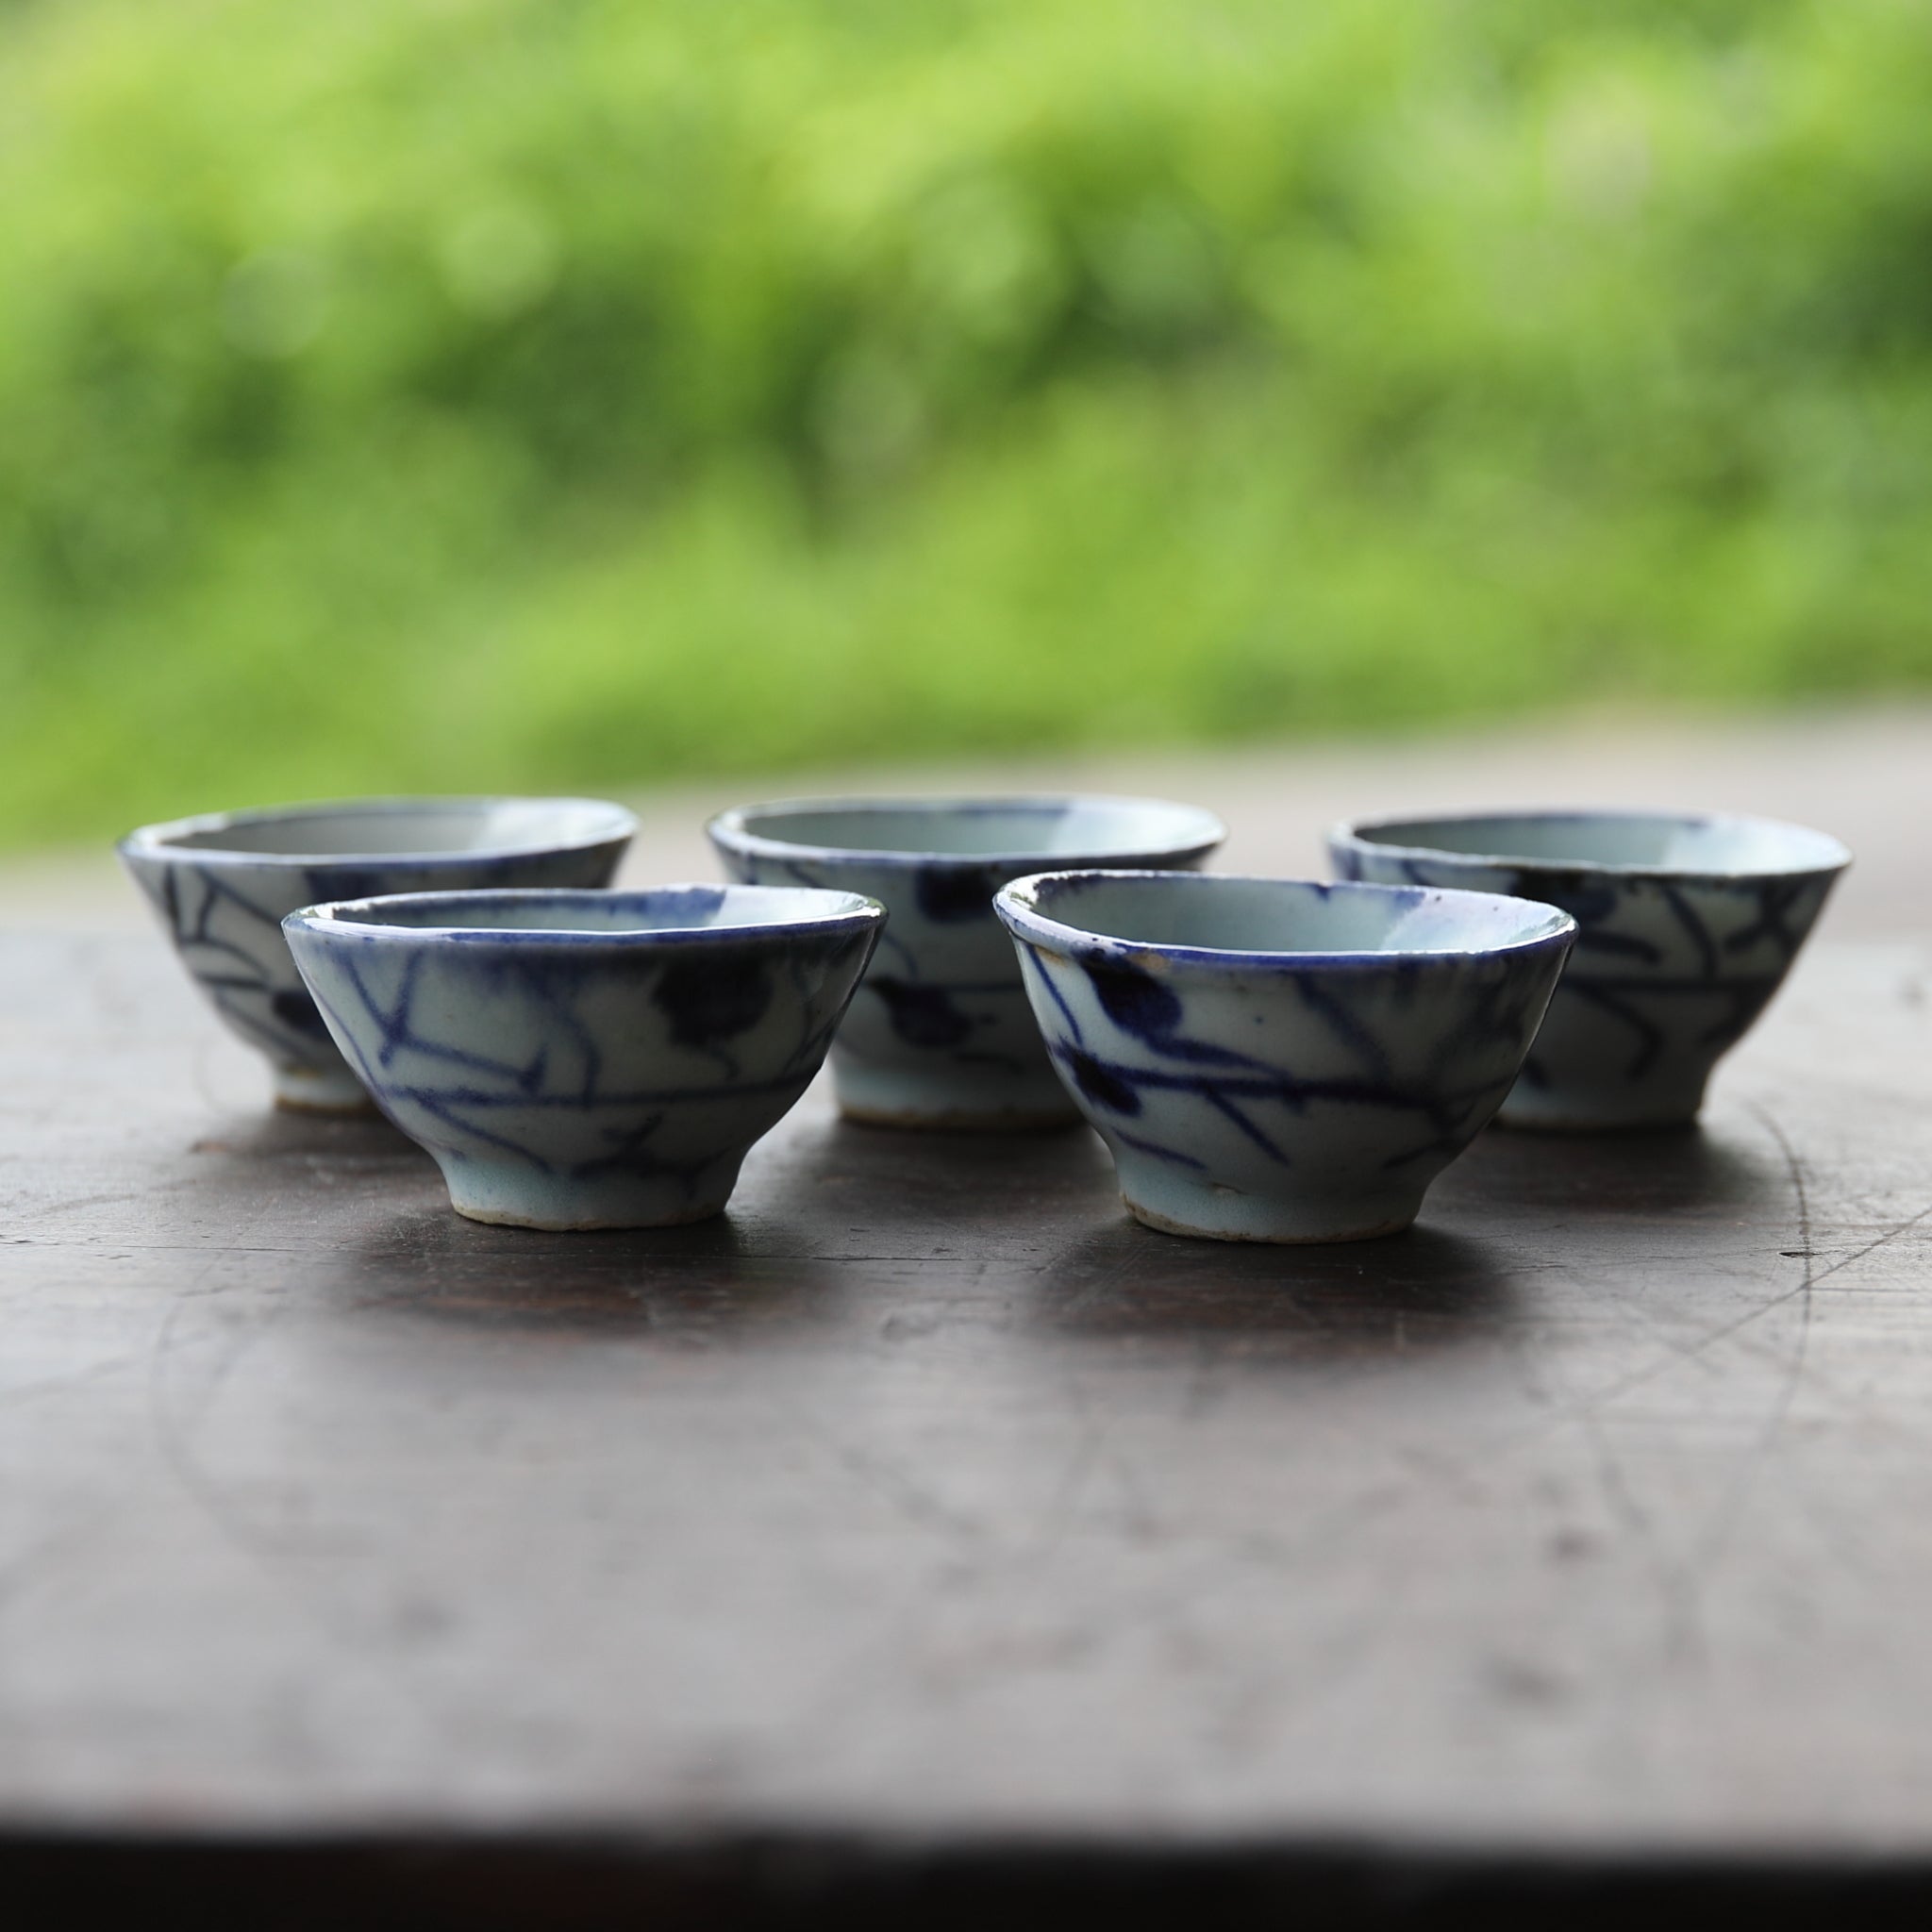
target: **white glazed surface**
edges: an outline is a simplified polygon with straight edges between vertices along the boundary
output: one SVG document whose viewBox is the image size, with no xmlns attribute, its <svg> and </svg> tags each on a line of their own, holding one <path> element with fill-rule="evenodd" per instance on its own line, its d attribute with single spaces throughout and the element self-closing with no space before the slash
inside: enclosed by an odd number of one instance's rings
<svg viewBox="0 0 1932 1932">
<path fill-rule="evenodd" d="M 1768 819 L 1632 812 L 1523 812 L 1357 822 L 1334 828 L 1328 842 L 1341 877 L 1508 893 L 1561 906 L 1579 921 L 1579 940 L 1522 1077 L 1501 1111 L 1507 1125 L 1582 1131 L 1680 1124 L 1695 1119 L 1717 1060 L 1747 1031 L 1779 987 L 1851 855 L 1826 834 Z"/>
<path fill-rule="evenodd" d="M 727 811 L 708 828 L 731 874 L 746 881 L 835 887 L 879 899 L 891 914 L 887 933 L 833 1047 L 832 1063 L 839 1104 L 847 1117 L 897 1125 L 1001 1130 L 1071 1124 L 1078 1118 L 1047 1058 L 1012 951 L 991 907 L 994 892 L 1010 879 L 1054 866 L 1104 865 L 1193 868 L 1226 836 L 1219 819 L 1196 808 L 1143 798 L 1088 797 L 791 801 Z"/>
<path fill-rule="evenodd" d="M 1293 1242 L 1352 1240 L 1398 1231 L 1415 1218 L 1428 1184 L 1491 1118 L 1517 1074 L 1574 935 L 1574 922 L 1555 908 L 1459 893 L 1304 882 L 1102 872 L 1046 875 L 1015 882 L 996 901 L 1022 960 L 1036 1015 L 1067 1091 L 1113 1153 L 1125 1205 L 1153 1227 L 1223 1239 Z"/>
<path fill-rule="evenodd" d="M 846 893 L 677 885 L 641 892 L 440 893 L 316 908 L 291 916 L 286 926 L 291 951 L 331 1035 L 389 1119 L 438 1159 L 457 1210 L 474 1219 L 546 1229 L 658 1225 L 705 1218 L 724 1208 L 746 1152 L 796 1101 L 815 1075 L 884 921 L 876 904 Z"/>
<path fill-rule="evenodd" d="M 370 1105 L 362 1086 L 333 1045 L 289 954 L 280 926 L 287 914 L 320 902 L 440 889 L 600 887 L 609 882 L 636 826 L 633 815 L 614 804 L 584 799 L 429 798 L 353 801 L 212 815 L 142 827 L 120 844 L 122 860 L 149 901 L 195 983 L 229 1029 L 269 1059 L 277 1104 L 306 1111 L 362 1111 Z"/>
</svg>

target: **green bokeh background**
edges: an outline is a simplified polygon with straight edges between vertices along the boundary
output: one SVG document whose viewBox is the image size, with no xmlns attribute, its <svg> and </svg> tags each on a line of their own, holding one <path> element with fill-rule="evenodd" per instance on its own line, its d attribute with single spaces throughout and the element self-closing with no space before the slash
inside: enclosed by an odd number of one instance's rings
<svg viewBox="0 0 1932 1932">
<path fill-rule="evenodd" d="M 653 7 L 578 0 L 0 0 L 0 841 L 92 835 L 174 811 L 360 790 L 604 788 L 704 772 L 1029 747 L 1274 737 L 1604 699 L 1725 705 L 1932 684 L 1932 1 L 1472 0 L 1294 8 L 1274 0 L 666 0 Z"/>
</svg>

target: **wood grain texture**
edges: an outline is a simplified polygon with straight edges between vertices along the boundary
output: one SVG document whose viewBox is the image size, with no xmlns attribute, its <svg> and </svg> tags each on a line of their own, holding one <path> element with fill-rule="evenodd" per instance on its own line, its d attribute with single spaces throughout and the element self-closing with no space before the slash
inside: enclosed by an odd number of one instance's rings
<svg viewBox="0 0 1932 1932">
<path fill-rule="evenodd" d="M 260 1070 L 202 1016 L 158 939 L 35 935 L 0 944 L 0 1835 L 544 1834 L 695 1842 L 766 1833 L 931 1845 L 1373 1843 L 1607 1857 L 1932 1856 L 1932 946 L 1820 944 L 1723 1074 L 1703 1132 L 1591 1141 L 1488 1134 L 1439 1184 L 1410 1235 L 1332 1251 L 1241 1249 L 1162 1238 L 1127 1221 L 1085 1130 L 1004 1142 L 843 1127 L 816 1093 L 753 1157 L 728 1220 L 669 1233 L 546 1237 L 458 1221 L 429 1161 L 385 1126 L 267 1115 Z"/>
</svg>

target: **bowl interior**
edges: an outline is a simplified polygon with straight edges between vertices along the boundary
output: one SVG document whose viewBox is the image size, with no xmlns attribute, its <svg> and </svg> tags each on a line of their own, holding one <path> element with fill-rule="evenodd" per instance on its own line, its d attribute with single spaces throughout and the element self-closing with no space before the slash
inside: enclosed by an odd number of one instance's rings
<svg viewBox="0 0 1932 1932">
<path fill-rule="evenodd" d="M 1422 818 L 1356 826 L 1355 836 L 1369 843 L 1529 863 L 1629 868 L 1718 874 L 1779 873 L 1829 868 L 1843 864 L 1847 856 L 1837 841 L 1804 827 L 1741 817 L 1605 812 L 1504 814 Z"/>
<path fill-rule="evenodd" d="M 1555 938 L 1571 929 L 1569 917 L 1551 907 L 1488 894 L 1403 887 L 1354 886 L 1184 874 L 1077 874 L 1022 882 L 1009 891 L 1016 903 L 1074 932 L 1141 945 L 1251 955 L 1352 956 L 1477 953 Z"/>
<path fill-rule="evenodd" d="M 857 894 L 810 889 L 694 885 L 616 892 L 567 890 L 417 893 L 345 902 L 316 908 L 315 922 L 374 930 L 548 935 L 664 936 L 768 927 L 795 928 L 871 916 L 876 912 L 874 902 Z"/>
<path fill-rule="evenodd" d="M 1225 832 L 1218 819 L 1201 808 L 1156 800 L 1099 796 L 1033 799 L 891 799 L 789 804 L 749 808 L 727 821 L 735 830 L 750 838 L 824 851 L 981 859 L 1091 858 L 1191 851 L 1217 843 Z"/>
<path fill-rule="evenodd" d="M 319 860 L 345 858 L 458 855 L 574 846 L 624 836 L 632 828 L 628 812 L 595 800 L 556 799 L 368 801 L 252 812 L 157 829 L 154 844 L 194 853 L 236 853 L 265 858 Z"/>
</svg>

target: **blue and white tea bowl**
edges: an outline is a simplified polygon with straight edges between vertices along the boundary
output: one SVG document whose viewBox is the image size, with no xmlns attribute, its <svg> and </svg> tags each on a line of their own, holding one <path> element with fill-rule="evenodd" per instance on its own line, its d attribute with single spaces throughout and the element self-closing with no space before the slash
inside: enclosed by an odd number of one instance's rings
<svg viewBox="0 0 1932 1932">
<path fill-rule="evenodd" d="M 1325 1243 L 1395 1233 L 1415 1219 L 1427 1186 L 1491 1118 L 1516 1078 L 1576 933 L 1573 919 L 1552 907 L 1467 892 L 1239 877 L 1100 871 L 1052 874 L 1013 882 L 995 900 L 1026 971 L 1028 993 L 1066 1091 L 1112 1151 L 1124 1204 L 1139 1220 L 1168 1232 L 1240 1241 Z"/>
<path fill-rule="evenodd" d="M 120 842 L 120 857 L 153 905 L 191 975 L 232 1031 L 270 1060 L 278 1107 L 329 1112 L 367 1110 L 364 1090 L 334 1046 L 296 971 L 280 928 L 286 914 L 317 902 L 439 889 L 599 887 L 608 883 L 636 827 L 634 816 L 614 803 L 570 798 L 403 798 L 313 804 L 200 816 L 140 828 Z"/>
<path fill-rule="evenodd" d="M 1694 1121 L 1717 1059 L 1745 1033 L 1778 988 L 1851 855 L 1835 838 L 1804 827 L 1754 818 L 1603 810 L 1377 818 L 1337 825 L 1328 837 L 1332 861 L 1342 877 L 1505 892 L 1560 906 L 1578 921 L 1579 939 L 1523 1076 L 1501 1110 L 1508 1126 L 1589 1130 L 1674 1125 Z"/>
<path fill-rule="evenodd" d="M 748 1149 L 791 1108 L 816 1074 L 886 920 L 878 904 L 851 893 L 680 884 L 635 892 L 534 891 L 415 894 L 308 908 L 284 922 L 290 948 L 331 1035 L 385 1114 L 439 1161 L 457 1211 L 475 1220 L 554 1230 L 664 1225 L 707 1218 L 724 1209 Z"/>
<path fill-rule="evenodd" d="M 1213 814 L 1190 806 L 1124 796 L 803 801 L 743 808 L 722 814 L 708 828 L 728 869 L 740 879 L 840 887 L 878 898 L 890 910 L 890 927 L 832 1052 L 839 1108 L 850 1119 L 902 1126 L 1001 1130 L 1067 1124 L 1076 1118 L 1046 1056 L 1009 943 L 991 909 L 994 891 L 1017 876 L 1070 866 L 1198 867 L 1226 836 Z"/>
</svg>

